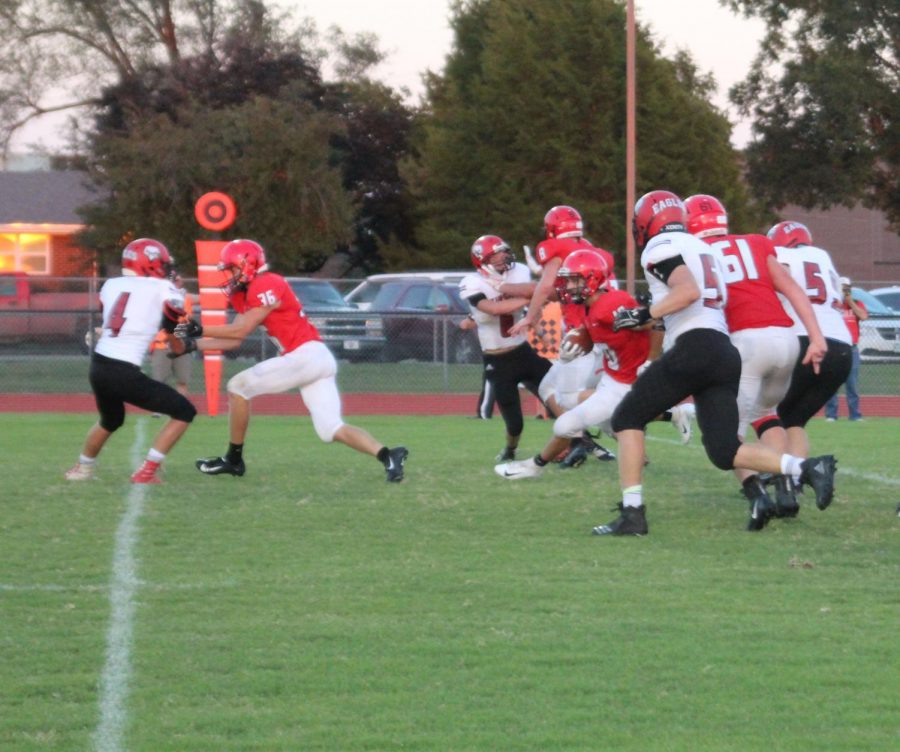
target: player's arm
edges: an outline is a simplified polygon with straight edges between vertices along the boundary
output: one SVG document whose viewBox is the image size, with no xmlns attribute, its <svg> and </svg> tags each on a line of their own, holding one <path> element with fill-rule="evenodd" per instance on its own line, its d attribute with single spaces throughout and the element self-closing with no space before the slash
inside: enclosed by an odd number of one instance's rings
<svg viewBox="0 0 900 752">
<path fill-rule="evenodd" d="M 253 307 L 241 314 L 237 315 L 232 322 L 222 325 L 203 326 L 203 334 L 204 338 L 224 339 L 237 340 L 237 345 L 257 328 L 271 312 L 277 308 L 279 303 L 268 306 Z M 214 349 L 207 346 L 205 349 Z"/>
<path fill-rule="evenodd" d="M 812 363 L 815 374 L 819 372 L 821 363 L 827 351 L 827 344 L 814 311 L 805 292 L 779 262 L 775 256 L 769 255 L 767 261 L 767 267 L 776 291 L 782 294 L 793 307 L 797 315 L 806 329 L 810 342 L 802 363 L 804 364 Z"/>
<path fill-rule="evenodd" d="M 701 298 L 701 291 L 693 275 L 679 254 L 654 265 L 650 272 L 669 286 L 669 293 L 660 301 L 654 303 L 647 308 L 651 318 L 660 318 L 684 309 Z"/>
<path fill-rule="evenodd" d="M 524 334 L 534 323 L 540 315 L 544 305 L 555 292 L 555 282 L 558 271 L 562 264 L 562 259 L 553 256 L 544 266 L 542 274 L 535 288 L 528 306 L 528 310 L 523 319 L 510 328 L 510 335 Z"/>
<path fill-rule="evenodd" d="M 508 297 L 523 297 L 529 300 L 533 295 L 538 284 L 534 281 L 522 282 L 507 282 L 503 281 L 496 287 L 497 291 Z"/>
<path fill-rule="evenodd" d="M 512 313 L 526 306 L 529 302 L 526 297 L 514 297 L 491 300 L 483 296 L 475 296 L 469 299 L 470 304 L 479 310 L 488 314 L 496 316 Z"/>
</svg>

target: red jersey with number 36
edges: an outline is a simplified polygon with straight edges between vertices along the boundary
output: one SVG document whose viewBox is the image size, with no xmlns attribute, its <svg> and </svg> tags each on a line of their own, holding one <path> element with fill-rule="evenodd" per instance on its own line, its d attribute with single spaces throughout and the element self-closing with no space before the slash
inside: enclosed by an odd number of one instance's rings
<svg viewBox="0 0 900 752">
<path fill-rule="evenodd" d="M 308 320 L 302 310 L 302 306 L 283 276 L 270 272 L 265 272 L 252 279 L 245 291 L 237 291 L 230 297 L 230 302 L 237 313 L 242 314 L 253 308 L 265 307 L 278 303 L 277 307 L 266 316 L 262 323 L 270 337 L 274 338 L 279 344 L 283 354 L 294 350 L 301 345 L 310 341 L 322 341 L 318 331 Z"/>
<path fill-rule="evenodd" d="M 718 252 L 728 292 L 725 313 L 729 331 L 734 332 L 747 329 L 771 327 L 791 327 L 794 323 L 784 309 L 775 289 L 768 267 L 768 258 L 777 258 L 774 244 L 764 235 L 745 235 L 730 235 L 705 238 L 706 242 Z"/>
</svg>

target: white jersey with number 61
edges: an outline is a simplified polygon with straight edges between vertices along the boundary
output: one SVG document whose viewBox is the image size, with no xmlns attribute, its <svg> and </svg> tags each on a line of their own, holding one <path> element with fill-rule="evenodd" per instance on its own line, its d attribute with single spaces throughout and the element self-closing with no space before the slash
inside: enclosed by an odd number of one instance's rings
<svg viewBox="0 0 900 752">
<path fill-rule="evenodd" d="M 102 333 L 94 351 L 106 357 L 141 365 L 148 351 L 151 342 L 160 330 L 165 302 L 169 301 L 181 309 L 184 304 L 184 293 L 167 280 L 153 277 L 122 276 L 110 279 L 101 287 L 100 298 L 103 314 Z"/>
</svg>

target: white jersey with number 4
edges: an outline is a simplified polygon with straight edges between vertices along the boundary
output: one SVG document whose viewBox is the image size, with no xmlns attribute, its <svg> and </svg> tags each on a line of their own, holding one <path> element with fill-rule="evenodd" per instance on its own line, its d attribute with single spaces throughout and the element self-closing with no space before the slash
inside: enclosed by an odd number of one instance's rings
<svg viewBox="0 0 900 752">
<path fill-rule="evenodd" d="M 489 351 L 502 349 L 520 345 L 527 340 L 524 335 L 508 336 L 508 329 L 524 316 L 523 308 L 508 314 L 496 315 L 490 314 L 470 305 L 472 317 L 477 325 L 477 332 L 482 350 Z M 479 273 L 469 273 L 459 283 L 461 298 L 466 301 L 480 294 L 489 300 L 499 300 L 504 296 L 491 286 L 485 277 Z M 510 283 L 527 283 L 531 281 L 531 276 L 527 266 L 514 262 L 504 276 L 504 281 Z"/>
<path fill-rule="evenodd" d="M 687 233 L 676 231 L 658 234 L 649 240 L 641 255 L 641 262 L 654 304 L 658 304 L 669 295 L 671 287 L 653 273 L 655 266 L 669 259 L 680 256 L 696 281 L 701 293 L 700 298 L 684 308 L 663 317 L 666 330 L 666 346 L 673 344 L 681 334 L 692 329 L 705 328 L 728 333 L 724 310 L 727 295 L 723 273 L 718 256 L 714 250 L 701 240 Z"/>
<path fill-rule="evenodd" d="M 811 304 L 820 328 L 826 338 L 852 344 L 852 339 L 839 309 L 842 301 L 840 290 L 839 276 L 827 251 L 813 246 L 799 246 L 794 248 L 776 247 L 777 260 L 787 268 L 794 280 L 806 294 Z M 790 303 L 781 295 L 786 311 L 794 321 L 793 331 L 798 335 L 807 335 L 806 330 Z"/>
<path fill-rule="evenodd" d="M 95 352 L 106 357 L 128 362 L 140 367 L 148 351 L 150 344 L 160 330 L 165 302 L 170 301 L 179 308 L 184 308 L 184 293 L 167 280 L 151 277 L 123 276 L 110 279 L 100 289 L 100 298 L 103 314 L 102 334 L 95 348 Z"/>
</svg>

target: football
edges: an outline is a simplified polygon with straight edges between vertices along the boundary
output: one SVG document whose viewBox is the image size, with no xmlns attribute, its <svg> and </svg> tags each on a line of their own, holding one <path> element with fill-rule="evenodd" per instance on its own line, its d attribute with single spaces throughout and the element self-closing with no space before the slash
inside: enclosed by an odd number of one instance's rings
<svg viewBox="0 0 900 752">
<path fill-rule="evenodd" d="M 571 346 L 577 347 L 583 353 L 589 353 L 593 348 L 594 344 L 585 326 L 580 326 L 568 331 L 563 338 L 563 342 Z"/>
</svg>

